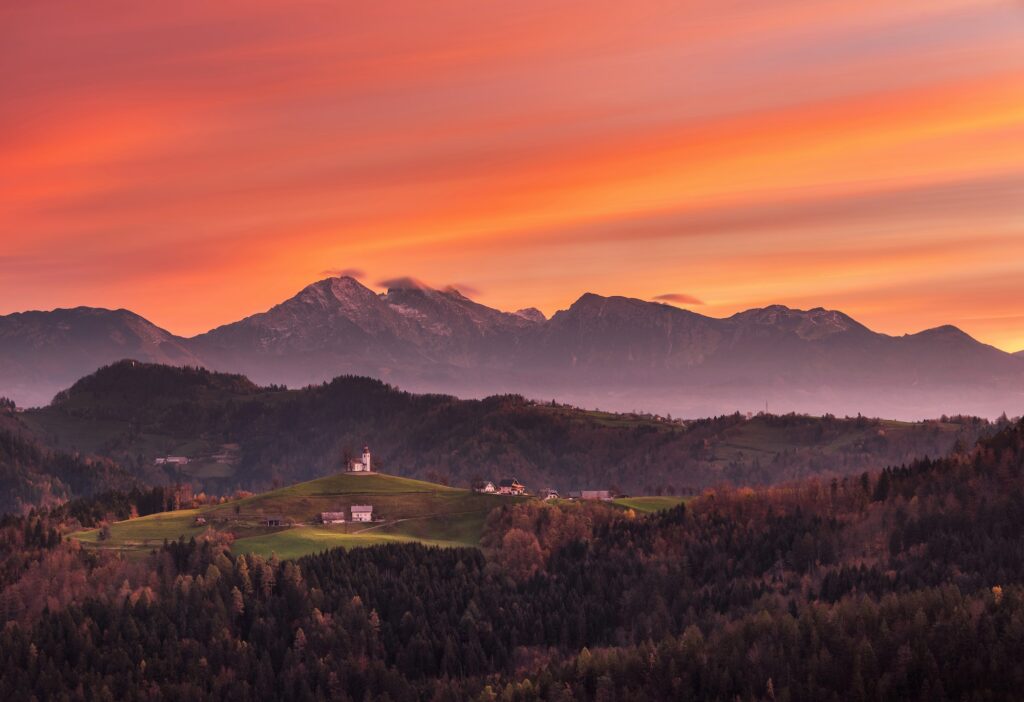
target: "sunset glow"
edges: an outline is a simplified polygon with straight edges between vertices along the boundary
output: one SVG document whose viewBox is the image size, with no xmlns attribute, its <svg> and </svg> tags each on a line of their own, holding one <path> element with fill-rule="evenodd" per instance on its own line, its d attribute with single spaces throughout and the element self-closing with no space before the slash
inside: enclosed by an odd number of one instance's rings
<svg viewBox="0 0 1024 702">
<path fill-rule="evenodd" d="M 549 315 L 588 291 L 663 300 L 717 317 L 766 304 L 838 308 L 879 331 L 900 334 L 948 323 L 1008 351 L 1024 350 L 1024 5 L 1014 0 L 725 1 L 296 3 L 210 0 L 169 3 L 43 1 L 4 4 L 0 16 L 0 313 L 81 305 L 127 307 L 175 333 L 190 335 L 268 308 L 319 278 L 356 268 L 367 285 L 406 275 L 439 287 L 455 284 L 479 302 L 508 310 L 535 305 Z"/>
</svg>

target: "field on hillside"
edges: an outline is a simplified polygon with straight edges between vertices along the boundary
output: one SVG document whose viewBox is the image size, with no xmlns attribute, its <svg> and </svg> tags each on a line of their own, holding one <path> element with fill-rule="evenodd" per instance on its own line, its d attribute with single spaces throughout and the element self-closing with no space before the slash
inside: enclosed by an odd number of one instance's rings
<svg viewBox="0 0 1024 702">
<path fill-rule="evenodd" d="M 468 544 L 430 539 L 416 539 L 402 536 L 383 534 L 376 531 L 353 534 L 340 533 L 328 528 L 298 526 L 273 533 L 248 537 L 235 541 L 232 545 L 232 550 L 236 553 L 256 553 L 268 558 L 272 553 L 283 559 L 291 559 L 339 547 L 350 548 L 365 547 L 389 543 L 418 541 L 427 545 L 446 547 L 457 547 L 476 544 Z"/>
<path fill-rule="evenodd" d="M 554 415 L 562 416 L 581 423 L 589 422 L 602 426 L 611 428 L 628 429 L 645 428 L 659 431 L 678 432 L 685 432 L 685 425 L 663 418 L 649 415 L 633 413 L 616 413 L 598 410 L 587 410 L 573 407 L 538 405 L 539 409 Z"/>
<path fill-rule="evenodd" d="M 235 538 L 233 550 L 291 558 L 340 546 L 353 547 L 400 541 L 415 541 L 438 546 L 478 546 L 487 514 L 497 506 L 531 498 L 487 495 L 427 482 L 379 474 L 338 474 L 220 505 L 157 514 L 111 524 L 109 538 L 101 540 L 99 529 L 80 532 L 72 537 L 91 547 L 130 550 L 147 550 L 158 547 L 166 540 L 197 537 L 209 529 L 231 533 Z M 349 512 L 352 505 L 373 505 L 375 521 L 370 523 L 318 524 L 321 512 Z M 280 519 L 282 526 L 266 526 L 267 518 Z M 199 516 L 206 520 L 206 525 L 196 525 Z"/>
<path fill-rule="evenodd" d="M 916 423 L 891 420 L 873 420 L 859 428 L 853 425 L 831 437 L 819 437 L 807 431 L 807 426 L 795 425 L 790 427 L 780 426 L 776 418 L 758 416 L 723 431 L 713 439 L 710 458 L 712 463 L 721 465 L 733 461 L 746 462 L 754 459 L 768 461 L 787 451 L 792 452 L 811 449 L 825 458 L 846 452 L 869 451 L 873 442 L 897 442 L 910 439 L 926 425 L 937 435 L 953 437 L 962 429 L 959 424 L 938 422 Z"/>
</svg>

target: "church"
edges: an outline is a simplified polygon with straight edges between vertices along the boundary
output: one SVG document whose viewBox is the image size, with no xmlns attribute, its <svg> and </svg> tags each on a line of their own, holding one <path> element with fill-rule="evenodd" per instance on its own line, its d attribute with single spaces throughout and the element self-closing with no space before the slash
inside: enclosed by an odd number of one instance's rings
<svg viewBox="0 0 1024 702">
<path fill-rule="evenodd" d="M 364 446 L 361 459 L 351 461 L 351 462 L 348 468 L 349 472 L 363 472 L 368 473 L 372 472 L 371 463 L 371 453 L 368 446 Z"/>
</svg>

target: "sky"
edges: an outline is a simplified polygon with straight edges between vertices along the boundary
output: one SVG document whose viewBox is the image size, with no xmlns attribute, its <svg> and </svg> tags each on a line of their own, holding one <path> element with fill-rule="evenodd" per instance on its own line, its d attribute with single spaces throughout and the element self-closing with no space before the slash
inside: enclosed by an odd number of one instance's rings
<svg viewBox="0 0 1024 702">
<path fill-rule="evenodd" d="M 897 335 L 949 323 L 1005 350 L 1024 349 L 1024 2 L 1020 0 L 674 0 L 585 0 L 331 2 L 38 0 L 0 4 L 0 313 L 82 305 L 129 308 L 175 333 L 190 335 L 268 308 L 315 280 L 348 271 L 370 285 L 409 275 L 438 287 L 454 285 L 484 304 L 512 310 L 533 305 L 551 315 L 587 291 L 661 300 L 716 317 L 767 304 L 841 309 L 876 330 Z"/>
</svg>

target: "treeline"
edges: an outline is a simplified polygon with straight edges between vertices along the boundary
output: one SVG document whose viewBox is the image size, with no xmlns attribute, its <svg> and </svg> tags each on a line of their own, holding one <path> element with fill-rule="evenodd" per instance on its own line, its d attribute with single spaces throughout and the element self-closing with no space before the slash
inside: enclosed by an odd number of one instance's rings
<svg viewBox="0 0 1024 702">
<path fill-rule="evenodd" d="M 233 477 L 200 479 L 204 490 L 224 495 L 238 489 L 261 490 L 330 474 L 369 443 L 379 470 L 465 486 L 476 480 L 515 476 L 534 489 L 611 489 L 633 494 L 692 494 L 715 484 L 755 485 L 776 484 L 815 475 L 845 475 L 905 462 L 927 455 L 945 455 L 958 439 L 966 447 L 1000 427 L 975 418 L 955 418 L 946 423 L 892 426 L 869 418 L 729 415 L 682 424 L 649 418 L 591 413 L 564 407 L 540 405 L 514 395 L 467 401 L 446 396 L 408 394 L 368 378 L 346 377 L 298 391 L 256 387 L 240 376 L 122 361 L 85 378 L 36 415 L 40 423 L 61 428 L 98 420 L 121 423 L 122 431 L 107 441 L 102 450 L 141 477 L 152 471 L 152 437 L 172 437 L 178 444 L 200 439 L 216 444 L 240 443 L 240 463 Z M 188 476 L 166 475 L 165 481 L 181 480 Z"/>
<path fill-rule="evenodd" d="M 136 487 L 127 492 L 110 490 L 87 497 L 74 499 L 51 508 L 33 509 L 24 515 L 0 514 L 0 592 L 17 583 L 39 604 L 33 610 L 40 611 L 52 601 L 52 580 L 47 578 L 48 584 L 40 588 L 22 578 L 34 567 L 39 575 L 40 564 L 48 559 L 52 561 L 50 570 L 62 570 L 56 563 L 66 563 L 69 570 L 85 573 L 95 562 L 90 553 L 85 560 L 79 559 L 77 548 L 61 545 L 67 534 L 81 528 L 93 528 L 106 523 L 163 512 L 174 508 L 176 493 L 173 487 L 159 487 L 144 490 Z M 24 598 L 4 597 L 0 594 L 0 622 L 17 618 L 26 612 Z"/>
<path fill-rule="evenodd" d="M 13 620 L 0 631 L 0 694 L 13 699 L 422 700 L 1013 700 L 1024 687 L 1024 537 L 1024 423 L 947 459 L 921 461 L 874 474 L 805 481 L 788 487 L 711 491 L 687 505 L 646 518 L 604 505 L 527 503 L 500 508 L 488 519 L 483 551 L 398 545 L 326 553 L 292 562 L 233 555 L 222 536 L 169 544 L 141 564 L 59 544 L 0 593 L 0 606 Z"/>
</svg>

